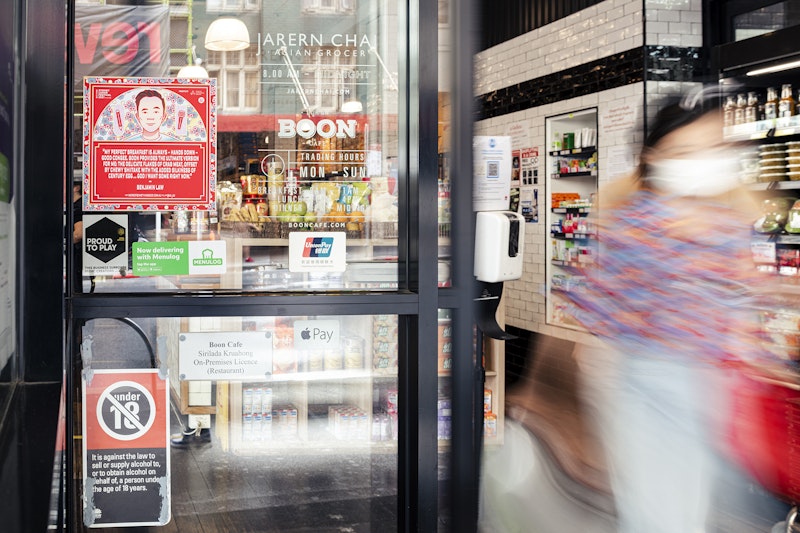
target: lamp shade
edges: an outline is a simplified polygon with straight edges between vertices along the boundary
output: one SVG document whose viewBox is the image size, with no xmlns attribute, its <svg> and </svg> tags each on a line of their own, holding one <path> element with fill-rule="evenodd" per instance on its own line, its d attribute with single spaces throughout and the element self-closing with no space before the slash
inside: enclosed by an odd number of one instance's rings
<svg viewBox="0 0 800 533">
<path fill-rule="evenodd" d="M 212 22 L 207 31 L 205 38 L 205 47 L 207 50 L 220 51 L 233 51 L 244 50 L 250 46 L 250 42 L 249 33 L 246 26 L 241 20 L 233 18 L 224 17 L 216 19 Z"/>
<path fill-rule="evenodd" d="M 346 113 L 360 113 L 363 109 L 362 103 L 358 100 L 350 100 L 343 103 L 341 107 L 341 112 Z"/>
<path fill-rule="evenodd" d="M 198 63 L 194 65 L 187 65 L 181 68 L 177 74 L 177 78 L 208 78 L 209 75 L 205 68 Z"/>
</svg>

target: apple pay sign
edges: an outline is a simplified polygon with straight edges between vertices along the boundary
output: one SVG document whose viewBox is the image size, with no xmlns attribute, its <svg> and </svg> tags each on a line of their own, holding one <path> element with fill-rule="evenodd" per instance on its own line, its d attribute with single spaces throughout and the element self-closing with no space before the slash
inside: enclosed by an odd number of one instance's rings
<svg viewBox="0 0 800 533">
<path fill-rule="evenodd" d="M 338 349 L 340 346 L 340 322 L 337 320 L 296 320 L 294 323 L 294 347 L 300 349 L 314 349 L 319 348 Z"/>
</svg>

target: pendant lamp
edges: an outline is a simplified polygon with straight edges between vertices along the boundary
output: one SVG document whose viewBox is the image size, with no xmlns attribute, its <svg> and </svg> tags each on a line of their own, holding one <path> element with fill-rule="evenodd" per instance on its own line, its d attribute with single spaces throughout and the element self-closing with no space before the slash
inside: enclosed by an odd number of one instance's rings
<svg viewBox="0 0 800 533">
<path fill-rule="evenodd" d="M 240 19 L 226 17 L 216 19 L 212 22 L 207 31 L 205 38 L 205 47 L 207 50 L 220 51 L 233 51 L 244 50 L 250 46 L 249 32 L 245 24 Z"/>
<path fill-rule="evenodd" d="M 362 103 L 358 100 L 350 100 L 343 103 L 341 107 L 341 112 L 346 113 L 358 113 L 362 112 L 363 108 Z"/>
<path fill-rule="evenodd" d="M 209 74 L 205 68 L 201 66 L 202 60 L 196 56 L 196 48 L 193 44 L 191 54 L 194 64 L 184 66 L 179 71 L 176 78 L 208 78 Z"/>
</svg>

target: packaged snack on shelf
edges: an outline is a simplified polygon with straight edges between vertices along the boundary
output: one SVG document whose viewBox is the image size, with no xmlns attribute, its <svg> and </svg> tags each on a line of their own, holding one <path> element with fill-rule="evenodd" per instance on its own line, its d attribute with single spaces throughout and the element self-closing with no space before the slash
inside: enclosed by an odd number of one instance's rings
<svg viewBox="0 0 800 533">
<path fill-rule="evenodd" d="M 497 417 L 493 412 L 489 412 L 484 415 L 484 437 L 489 438 L 493 438 L 497 436 Z"/>
<path fill-rule="evenodd" d="M 562 206 L 562 202 L 567 202 L 571 200 L 576 200 L 580 199 L 580 194 L 576 193 L 562 192 L 552 192 L 551 197 L 552 207 L 557 208 Z"/>
<path fill-rule="evenodd" d="M 331 405 L 328 410 L 328 424 L 329 430 L 337 440 L 360 440 L 368 438 L 370 430 L 367 413 L 362 409 L 354 405 Z M 380 437 L 380 427 L 378 430 L 378 439 L 373 439 L 376 433 L 374 427 L 372 427 L 373 440 L 385 440 Z"/>
<path fill-rule="evenodd" d="M 451 319 L 446 317 L 438 319 L 438 373 L 442 375 L 449 374 L 452 367 L 452 324 Z"/>
<path fill-rule="evenodd" d="M 280 374 L 293 373 L 297 372 L 297 360 L 295 352 L 293 348 L 294 340 L 294 331 L 291 326 L 276 324 L 273 334 L 273 374 Z"/>
<path fill-rule="evenodd" d="M 343 370 L 344 364 L 342 351 L 339 349 L 329 349 L 323 351 L 324 367 L 325 371 Z"/>
<path fill-rule="evenodd" d="M 438 419 L 437 436 L 438 440 L 449 440 L 452 435 L 452 419 L 451 412 L 452 414 L 451 402 L 449 398 L 439 398 L 437 408 Z"/>
<path fill-rule="evenodd" d="M 356 336 L 342 338 L 344 367 L 346 370 L 364 369 L 364 339 Z"/>
<path fill-rule="evenodd" d="M 386 392 L 384 404 L 385 411 L 389 414 L 397 414 L 398 410 L 398 389 L 388 389 Z"/>
<path fill-rule="evenodd" d="M 217 209 L 221 221 L 225 221 L 230 220 L 231 211 L 240 209 L 242 202 L 242 189 L 241 184 L 235 183 L 228 181 L 223 181 L 218 183 L 217 192 Z"/>
<path fill-rule="evenodd" d="M 783 248 L 777 250 L 778 270 L 778 274 L 789 276 L 796 276 L 798 273 L 798 267 L 800 267 L 800 250 L 796 249 L 789 249 Z"/>
<path fill-rule="evenodd" d="M 396 315 L 377 315 L 373 317 L 373 325 L 372 346 L 373 360 L 372 364 L 373 370 L 376 374 L 396 374 L 398 361 L 397 356 L 398 320 Z"/>
</svg>

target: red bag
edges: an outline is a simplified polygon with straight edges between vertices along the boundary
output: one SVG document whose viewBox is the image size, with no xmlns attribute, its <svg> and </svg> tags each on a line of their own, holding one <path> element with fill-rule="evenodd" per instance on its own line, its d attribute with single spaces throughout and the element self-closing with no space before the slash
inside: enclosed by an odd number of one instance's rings
<svg viewBox="0 0 800 533">
<path fill-rule="evenodd" d="M 761 375 L 739 371 L 732 397 L 732 415 L 729 420 L 727 449 L 732 459 L 764 487 L 779 497 L 792 503 L 800 502 L 800 388 L 797 384 L 784 382 Z"/>
</svg>

